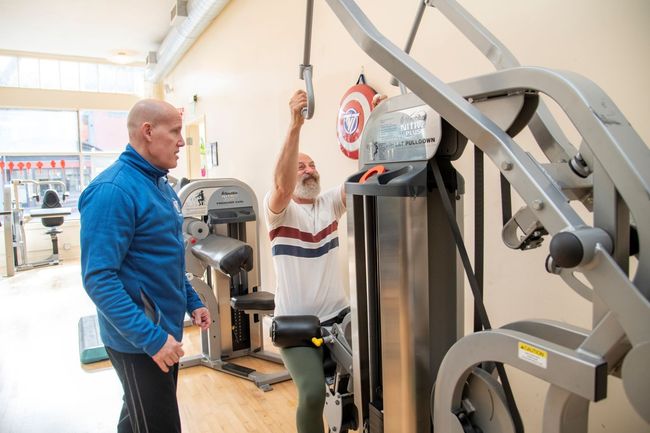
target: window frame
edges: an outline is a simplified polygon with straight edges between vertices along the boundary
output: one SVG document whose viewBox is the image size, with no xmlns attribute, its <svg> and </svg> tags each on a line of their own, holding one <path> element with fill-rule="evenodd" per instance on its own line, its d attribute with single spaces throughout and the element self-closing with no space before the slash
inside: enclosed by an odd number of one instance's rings
<svg viewBox="0 0 650 433">
<path fill-rule="evenodd" d="M 70 58 L 51 56 L 44 57 L 25 55 L 18 55 L 0 50 L 0 57 L 10 59 L 8 63 L 16 63 L 12 70 L 16 76 L 10 75 L 13 80 L 6 83 L 0 82 L 0 87 L 48 90 L 57 90 L 69 92 L 87 92 L 105 94 L 113 94 L 134 95 L 140 97 L 144 96 L 145 88 L 144 80 L 145 68 L 140 65 L 122 65 L 105 62 L 94 62 L 89 59 L 84 61 Z M 43 62 L 56 62 L 58 86 L 44 86 L 43 71 Z M 114 79 L 112 85 L 104 80 L 108 72 L 118 74 L 127 74 L 130 84 L 124 87 L 116 86 Z M 75 80 L 76 84 L 71 87 L 66 80 L 66 86 L 63 85 L 62 70 L 62 63 L 76 68 Z M 32 66 L 33 72 L 32 76 L 25 75 L 22 71 L 21 62 L 23 67 L 28 65 Z M 84 81 L 85 77 L 92 81 Z M 102 89 L 102 85 L 108 87 Z M 32 79 L 26 82 L 28 78 Z"/>
</svg>

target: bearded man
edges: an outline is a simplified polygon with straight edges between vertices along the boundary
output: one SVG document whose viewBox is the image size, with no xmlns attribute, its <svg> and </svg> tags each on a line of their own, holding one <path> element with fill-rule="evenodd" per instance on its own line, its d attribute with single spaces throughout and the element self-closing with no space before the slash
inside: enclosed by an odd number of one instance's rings
<svg viewBox="0 0 650 433">
<path fill-rule="evenodd" d="M 273 189 L 264 198 L 265 219 L 268 226 L 277 281 L 275 296 L 275 315 L 316 315 L 324 327 L 339 321 L 349 309 L 338 260 L 339 241 L 337 229 L 339 220 L 346 210 L 346 196 L 342 185 L 320 195 L 320 177 L 313 160 L 306 154 L 299 152 L 299 138 L 304 119 L 300 111 L 307 105 L 307 95 L 300 89 L 290 99 L 291 122 L 282 150 L 275 168 Z M 311 347 L 294 347 L 280 349 L 282 358 L 298 389 L 298 403 L 296 421 L 298 433 L 323 433 L 324 429 L 322 413 L 325 401 L 325 380 L 323 368 L 323 348 Z"/>
</svg>

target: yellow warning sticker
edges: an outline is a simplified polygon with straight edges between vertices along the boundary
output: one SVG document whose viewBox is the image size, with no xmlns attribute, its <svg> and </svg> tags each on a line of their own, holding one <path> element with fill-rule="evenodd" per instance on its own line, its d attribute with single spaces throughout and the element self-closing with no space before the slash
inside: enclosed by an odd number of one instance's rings
<svg viewBox="0 0 650 433">
<path fill-rule="evenodd" d="M 522 342 L 518 342 L 518 357 L 523 360 L 527 362 L 531 363 L 545 369 L 547 368 L 547 364 L 548 354 L 546 351 Z"/>
</svg>

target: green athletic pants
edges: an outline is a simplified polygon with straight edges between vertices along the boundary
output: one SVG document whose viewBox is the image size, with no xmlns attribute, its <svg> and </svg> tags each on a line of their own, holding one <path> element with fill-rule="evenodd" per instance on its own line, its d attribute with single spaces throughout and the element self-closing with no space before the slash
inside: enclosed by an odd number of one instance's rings
<svg viewBox="0 0 650 433">
<path fill-rule="evenodd" d="M 325 380 L 323 366 L 323 349 L 313 347 L 294 347 L 281 349 L 280 353 L 285 365 L 298 389 L 298 404 L 296 417 L 297 433 L 324 433 L 323 412 L 325 401 Z"/>
</svg>

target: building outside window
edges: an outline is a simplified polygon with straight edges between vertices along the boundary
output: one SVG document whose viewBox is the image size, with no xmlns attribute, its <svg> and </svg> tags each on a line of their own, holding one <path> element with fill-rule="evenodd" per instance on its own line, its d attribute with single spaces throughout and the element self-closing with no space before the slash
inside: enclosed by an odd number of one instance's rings
<svg viewBox="0 0 650 433">
<path fill-rule="evenodd" d="M 128 141 L 126 125 L 127 111 L 87 110 L 51 110 L 0 108 L 0 183 L 5 185 L 16 179 L 63 182 L 69 197 L 63 205 L 72 208 L 72 217 L 78 216 L 77 200 L 84 187 L 103 170 L 110 165 L 125 148 Z M 4 87 L 142 95 L 144 82 L 144 68 L 136 66 L 116 65 L 0 54 L 0 87 Z M 37 187 L 32 184 L 21 185 L 18 193 L 21 206 L 29 210 L 41 206 L 40 198 L 49 187 L 63 194 L 63 186 L 57 183 L 49 184 L 43 183 Z M 2 193 L 0 193 L 0 207 L 4 206 Z"/>
<path fill-rule="evenodd" d="M 60 110 L 0 109 L 0 176 L 3 185 L 9 184 L 12 179 L 28 179 L 42 182 L 53 181 L 62 181 L 65 185 L 65 189 L 69 196 L 63 205 L 72 208 L 72 217 L 78 217 L 77 201 L 84 187 L 115 160 L 125 148 L 128 141 L 126 123 L 127 111 L 81 110 L 77 111 Z M 30 184 L 21 185 L 18 193 L 21 206 L 28 210 L 41 207 L 41 199 L 47 188 L 55 189 L 62 196 L 64 187 L 58 183 L 44 184 L 37 186 Z M 0 194 L 0 201 L 4 200 Z"/>
</svg>

